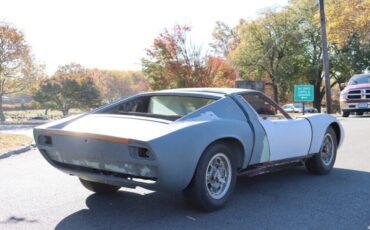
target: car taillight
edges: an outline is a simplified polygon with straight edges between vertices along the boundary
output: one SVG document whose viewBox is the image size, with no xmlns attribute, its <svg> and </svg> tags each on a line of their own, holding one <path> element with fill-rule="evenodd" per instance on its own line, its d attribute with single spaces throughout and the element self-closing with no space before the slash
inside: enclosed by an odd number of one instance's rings
<svg viewBox="0 0 370 230">
<path fill-rule="evenodd" d="M 43 145 L 52 145 L 52 140 L 51 136 L 41 135 L 39 135 L 38 137 L 38 141 L 37 139 L 38 144 Z"/>
<path fill-rule="evenodd" d="M 154 156 L 152 152 L 146 148 L 133 146 L 130 146 L 129 148 L 130 154 L 133 158 L 144 159 L 150 160 L 154 160 Z"/>
</svg>

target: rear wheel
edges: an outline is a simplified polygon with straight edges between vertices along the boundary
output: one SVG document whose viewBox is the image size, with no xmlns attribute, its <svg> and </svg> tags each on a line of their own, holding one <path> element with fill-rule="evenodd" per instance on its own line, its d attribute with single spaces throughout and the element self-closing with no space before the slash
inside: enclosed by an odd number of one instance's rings
<svg viewBox="0 0 370 230">
<path fill-rule="evenodd" d="M 355 113 L 357 114 L 356 115 L 362 116 L 364 113 L 365 112 L 360 111 Z"/>
<path fill-rule="evenodd" d="M 96 182 L 89 181 L 79 178 L 79 179 L 81 183 L 85 188 L 98 194 L 106 194 L 113 193 L 120 189 L 120 187 Z"/>
<path fill-rule="evenodd" d="M 236 178 L 236 169 L 233 155 L 231 150 L 225 143 L 216 143 L 207 148 L 203 154 L 199 162 L 195 173 L 191 183 L 184 191 L 185 198 L 193 205 L 197 208 L 204 211 L 213 211 L 219 209 L 224 206 L 232 193 L 235 186 Z"/>
<path fill-rule="evenodd" d="M 317 175 L 321 175 L 328 174 L 332 169 L 334 165 L 336 157 L 337 147 L 337 140 L 336 135 L 334 131 L 330 126 L 325 133 L 321 148 L 319 153 L 314 155 L 314 156 L 307 160 L 305 164 L 308 171 L 313 174 Z"/>
</svg>

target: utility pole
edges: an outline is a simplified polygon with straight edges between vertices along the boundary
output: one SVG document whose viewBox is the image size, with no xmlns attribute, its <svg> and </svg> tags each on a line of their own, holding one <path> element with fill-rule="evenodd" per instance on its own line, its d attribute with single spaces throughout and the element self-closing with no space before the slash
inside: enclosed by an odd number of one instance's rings
<svg viewBox="0 0 370 230">
<path fill-rule="evenodd" d="M 328 49 L 326 31 L 326 24 L 324 6 L 324 0 L 319 0 L 320 12 L 321 32 L 322 37 L 323 57 L 324 70 L 325 80 L 325 87 L 326 101 L 327 113 L 330 114 L 332 113 L 332 100 L 331 95 L 330 78 L 329 67 L 330 69 L 329 62 Z"/>
</svg>

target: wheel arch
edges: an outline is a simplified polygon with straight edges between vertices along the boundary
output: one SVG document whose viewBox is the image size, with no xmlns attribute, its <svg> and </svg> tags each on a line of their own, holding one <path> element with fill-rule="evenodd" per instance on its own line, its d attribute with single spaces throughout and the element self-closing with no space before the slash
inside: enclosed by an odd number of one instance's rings
<svg viewBox="0 0 370 230">
<path fill-rule="evenodd" d="M 234 153 L 236 157 L 237 169 L 241 169 L 243 166 L 243 165 L 245 158 L 245 152 L 244 147 L 242 143 L 238 138 L 232 137 L 224 137 L 217 139 L 212 142 L 203 150 L 202 155 L 203 155 L 206 150 L 211 146 L 214 144 L 219 143 L 223 143 L 230 147 L 234 156 Z M 198 163 L 199 165 L 199 162 L 200 158 L 199 158 Z"/>
<path fill-rule="evenodd" d="M 230 147 L 231 147 L 232 153 L 236 155 L 237 156 L 236 160 L 237 164 L 237 170 L 241 169 L 242 168 L 244 164 L 245 154 L 245 148 L 242 143 L 239 139 L 235 137 L 228 136 L 226 137 L 221 137 L 216 139 L 207 145 L 203 150 L 199 157 L 194 171 L 191 179 L 185 189 L 185 190 L 190 187 L 193 182 L 196 171 L 196 169 L 198 166 L 201 160 L 203 155 L 207 150 L 209 148 L 213 145 L 219 143 L 223 143 Z"/>
<path fill-rule="evenodd" d="M 342 142 L 343 140 L 343 132 L 341 127 L 339 123 L 335 122 L 333 122 L 328 126 L 331 127 L 333 129 L 336 135 L 338 147 Z"/>
<path fill-rule="evenodd" d="M 319 152 L 321 147 L 322 141 L 326 132 L 329 127 L 331 127 L 334 131 L 338 140 L 338 147 L 341 145 L 344 139 L 344 131 L 342 126 L 338 120 L 334 117 L 326 114 L 312 114 L 314 115 L 309 115 L 305 117 L 305 118 L 309 120 L 312 128 L 313 133 L 310 150 L 309 149 L 309 154 L 314 154 Z"/>
</svg>

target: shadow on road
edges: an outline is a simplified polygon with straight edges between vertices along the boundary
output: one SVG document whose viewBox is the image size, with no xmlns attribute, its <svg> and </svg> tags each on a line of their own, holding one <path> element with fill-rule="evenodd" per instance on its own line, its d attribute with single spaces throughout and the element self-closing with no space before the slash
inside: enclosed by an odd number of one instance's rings
<svg viewBox="0 0 370 230">
<path fill-rule="evenodd" d="M 12 216 L 10 217 L 4 221 L 1 221 L 0 224 L 16 224 L 22 222 L 33 223 L 37 223 L 38 221 L 39 220 L 32 219 L 28 219 L 24 217 Z"/>
<path fill-rule="evenodd" d="M 141 195 L 136 193 L 120 192 L 114 195 L 108 196 L 91 195 L 86 200 L 87 209 L 80 210 L 66 217 L 57 224 L 56 229 L 185 229 L 257 229 L 367 229 L 370 224 L 370 173 L 336 168 L 328 176 L 313 176 L 309 174 L 302 168 L 294 168 L 271 174 L 263 175 L 252 178 L 246 177 L 239 177 L 233 197 L 225 208 L 217 212 L 211 213 L 202 213 L 194 211 L 184 202 L 180 193 L 173 194 L 156 192 L 145 195 Z"/>
</svg>

